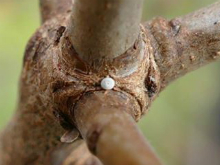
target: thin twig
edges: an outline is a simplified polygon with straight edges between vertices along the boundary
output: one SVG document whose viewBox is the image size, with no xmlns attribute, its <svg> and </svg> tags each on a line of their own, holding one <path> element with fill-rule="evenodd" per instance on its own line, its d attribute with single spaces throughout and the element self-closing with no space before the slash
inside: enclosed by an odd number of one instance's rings
<svg viewBox="0 0 220 165">
<path fill-rule="evenodd" d="M 122 54 L 132 46 L 137 39 L 139 34 L 140 29 L 139 25 L 142 13 L 142 0 L 101 0 L 77 0 L 74 2 L 72 15 L 71 22 L 69 26 L 69 36 L 74 47 L 81 58 L 86 62 L 90 64 L 103 59 L 111 59 L 116 57 Z"/>
</svg>

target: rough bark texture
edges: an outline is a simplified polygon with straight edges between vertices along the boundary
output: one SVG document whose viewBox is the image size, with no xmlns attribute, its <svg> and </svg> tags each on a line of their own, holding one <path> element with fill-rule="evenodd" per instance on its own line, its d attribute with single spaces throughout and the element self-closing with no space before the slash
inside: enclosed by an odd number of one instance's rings
<svg viewBox="0 0 220 165">
<path fill-rule="evenodd" d="M 206 64 L 217 60 L 220 56 L 220 13 L 219 15 L 220 7 L 220 2 L 218 2 L 213 4 L 208 7 L 201 9 L 195 12 L 182 17 L 176 18 L 171 20 L 167 20 L 163 18 L 157 18 L 145 24 L 146 28 L 150 29 L 153 36 L 155 40 L 153 47 L 154 47 L 154 56 L 157 64 L 160 69 L 163 88 L 171 82 L 176 79 L 191 71 L 196 69 Z"/>
<path fill-rule="evenodd" d="M 43 23 L 48 20 L 52 18 L 53 18 L 57 17 L 55 16 L 59 14 L 64 14 L 71 11 L 72 1 L 73 0 L 40 0 L 40 4 L 41 12 L 42 23 Z"/>
<path fill-rule="evenodd" d="M 141 33 L 134 47 L 132 47 L 121 56 L 111 61 L 105 63 L 105 65 L 99 67 L 101 72 L 95 71 L 97 70 L 86 65 L 79 59 L 73 47 L 69 41 L 66 30 L 66 26 L 68 22 L 68 16 L 58 16 L 57 19 L 52 19 L 46 22 L 35 34 L 31 39 L 28 44 L 24 58 L 24 64 L 20 83 L 20 97 L 18 109 L 12 122 L 2 134 L 1 139 L 1 146 L 0 155 L 1 165 L 12 165 L 16 162 L 17 165 L 30 164 L 39 164 L 43 165 L 54 164 L 57 162 L 65 162 L 64 157 L 52 157 L 57 150 L 65 153 L 66 148 L 61 149 L 63 145 L 60 141 L 60 138 L 66 131 L 74 129 L 76 124 L 73 119 L 75 118 L 73 114 L 75 105 L 85 92 L 103 90 L 100 86 L 100 81 L 108 75 L 114 78 L 117 83 L 114 89 L 116 91 L 126 93 L 136 101 L 136 106 L 131 113 L 135 120 L 139 120 L 141 115 L 146 111 L 151 99 L 155 98 L 156 92 L 154 91 L 149 93 L 145 86 L 145 81 L 146 77 L 153 75 L 159 76 L 155 74 L 156 67 L 153 58 L 152 50 L 148 47 L 149 41 L 146 36 L 143 27 Z M 86 147 L 82 147 L 79 151 L 72 149 L 72 152 L 76 154 L 84 152 L 86 158 L 91 156 Z M 132 61 L 136 54 L 140 55 L 139 66 L 134 66 L 128 61 Z M 71 160 L 76 163 L 81 161 L 75 161 L 79 158 L 75 155 Z M 94 164 L 101 164 L 96 158 L 88 158 L 95 161 Z M 133 69 L 128 72 L 124 66 L 129 66 Z M 149 73 L 146 72 L 151 68 Z M 86 162 L 81 163 L 86 165 Z"/>
<path fill-rule="evenodd" d="M 60 142 L 60 138 L 66 130 L 72 129 L 74 127 L 65 112 L 65 107 L 60 106 L 64 109 L 60 110 L 55 101 L 57 92 L 63 99 L 62 88 L 65 88 L 68 83 L 71 84 L 74 78 L 69 78 L 68 75 L 64 76 L 57 60 L 58 60 L 60 53 L 58 45 L 59 40 L 62 35 L 64 27 L 66 21 L 64 17 L 59 17 L 58 20 L 52 20 L 44 24 L 35 34 L 31 39 L 26 49 L 22 74 L 20 82 L 20 96 L 18 108 L 11 122 L 1 134 L 0 157 L 0 165 L 27 165 L 31 164 L 44 165 L 53 164 L 51 165 L 64 164 L 72 164 L 83 165 L 95 163 L 98 165 L 101 163 L 89 153 L 84 142 L 77 141 L 76 143 L 68 145 Z M 69 104 L 66 102 L 60 102 L 64 105 Z"/>
<path fill-rule="evenodd" d="M 219 19 L 220 2 L 189 15 L 168 21 L 162 18 L 157 18 L 140 26 L 140 30 L 133 43 L 122 52 L 120 56 L 117 52 L 109 60 L 99 59 L 98 66 L 90 65 L 80 57 L 84 56 L 75 50 L 75 46 L 71 41 L 72 37 L 68 27 L 74 24 L 71 13 L 57 6 L 69 6 L 70 1 L 50 1 L 41 1 L 43 21 L 46 21 L 36 32 L 27 45 L 20 83 L 20 97 L 17 110 L 12 120 L 0 136 L 0 165 L 58 165 L 62 164 L 69 165 L 98 165 L 102 164 L 96 157 L 92 156 L 87 147 L 106 165 L 142 165 L 146 164 L 153 165 L 161 164 L 141 135 L 135 125 L 134 120 L 138 121 L 142 115 L 146 113 L 151 103 L 158 95 L 160 91 L 172 81 L 186 73 L 219 58 L 220 39 L 219 30 Z M 60 138 L 64 133 L 73 130 L 78 130 L 85 141 L 78 140 L 71 144 L 60 143 Z M 112 77 L 117 83 L 112 91 L 104 91 L 100 86 L 100 81 L 107 76 Z M 120 1 L 121 5 L 126 1 Z"/>
</svg>

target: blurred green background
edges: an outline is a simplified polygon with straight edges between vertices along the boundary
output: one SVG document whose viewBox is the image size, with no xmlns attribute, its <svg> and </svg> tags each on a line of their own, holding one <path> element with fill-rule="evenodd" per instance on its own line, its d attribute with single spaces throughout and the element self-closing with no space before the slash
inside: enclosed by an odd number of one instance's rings
<svg viewBox="0 0 220 165">
<path fill-rule="evenodd" d="M 173 165 L 219 165 L 220 163 L 220 73 L 220 61 L 202 68 L 189 74 L 173 83 L 161 93 L 159 98 L 154 103 L 149 114 L 144 117 L 139 123 L 140 127 L 161 158 L 166 164 Z M 38 0 L 0 0 L 0 130 L 9 121 L 16 107 L 16 103 L 18 94 L 18 87 L 19 77 L 22 66 L 22 59 L 24 52 L 25 46 L 28 40 L 40 24 L 38 4 Z M 171 18 L 188 13 L 214 2 L 215 0 L 147 0 L 150 2 L 145 2 L 144 14 L 143 19 L 146 20 L 156 16 L 162 16 L 166 18 Z"/>
</svg>

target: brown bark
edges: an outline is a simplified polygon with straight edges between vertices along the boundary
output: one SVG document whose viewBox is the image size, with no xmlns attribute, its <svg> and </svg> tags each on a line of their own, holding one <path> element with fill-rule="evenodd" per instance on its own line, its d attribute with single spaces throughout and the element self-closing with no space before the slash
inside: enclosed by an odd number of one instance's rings
<svg viewBox="0 0 220 165">
<path fill-rule="evenodd" d="M 81 165 L 92 164 L 101 165 L 100 161 L 91 155 L 84 142 L 80 141 L 70 144 L 61 143 L 60 140 L 61 136 L 67 131 L 72 130 L 74 127 L 63 110 L 65 110 L 65 106 L 60 106 L 64 109 L 60 110 L 58 106 L 56 106 L 56 93 L 59 93 L 65 85 L 61 83 L 69 83 L 75 85 L 67 77 L 63 77 L 59 64 L 55 62 L 59 57 L 60 54 L 58 44 L 65 28 L 66 21 L 65 17 L 57 17 L 59 20 L 51 20 L 43 25 L 36 34 L 32 37 L 27 46 L 24 60 L 23 69 L 20 82 L 20 95 L 18 107 L 12 120 L 6 128 L 1 134 L 0 139 L 0 165 L 26 165 L 30 164 L 35 165 L 49 165 L 66 164 Z M 65 100 L 64 96 L 60 95 L 63 100 Z"/>
<path fill-rule="evenodd" d="M 129 165 L 161 165 L 160 161 L 155 155 L 155 154 L 149 146 L 140 131 L 137 127 L 135 120 L 132 116 L 138 104 L 135 99 L 128 94 L 114 91 L 98 91 L 96 92 L 91 92 L 84 95 L 77 104 L 75 108 L 74 114 L 78 129 L 79 129 L 83 138 L 86 139 L 88 145 L 91 151 L 106 165 L 120 165 L 124 164 Z"/>
<path fill-rule="evenodd" d="M 45 22 L 38 30 L 29 42 L 26 50 L 20 84 L 20 97 L 18 107 L 13 119 L 0 136 L 0 165 L 22 165 L 27 164 L 40 165 L 57 164 L 74 165 L 85 165 L 90 164 L 101 165 L 100 161 L 90 153 L 85 144 L 86 142 L 90 150 L 106 165 L 117 165 L 126 164 L 133 165 L 152 164 L 156 165 L 160 163 L 138 130 L 133 120 L 138 121 L 142 115 L 146 113 L 152 102 L 163 88 L 176 78 L 211 61 L 215 61 L 220 55 L 218 14 L 219 2 L 213 5 L 189 15 L 168 21 L 161 17 L 145 23 L 145 28 L 141 26 L 138 36 L 135 30 L 131 30 L 132 35 L 126 30 L 124 34 L 130 37 L 135 36 L 128 46 L 124 47 L 124 40 L 116 43 L 125 49 L 120 52 L 111 47 L 111 52 L 105 56 L 100 54 L 98 59 L 92 53 L 90 57 L 77 50 L 77 44 L 83 44 L 80 40 L 73 41 L 74 32 L 72 15 L 65 6 L 61 11 L 60 5 L 66 6 L 70 1 L 50 1 L 42 1 L 42 15 Z M 65 144 L 60 142 L 62 134 L 78 129 L 84 141 L 78 140 L 71 144 Z M 104 91 L 100 85 L 101 80 L 108 76 L 112 77 L 117 82 L 112 91 Z M 96 51 L 107 50 L 105 45 L 95 45 Z M 88 64 L 89 59 L 96 61 L 97 66 Z M 93 43 L 94 38 L 84 38 Z M 106 60 L 100 59 L 100 57 L 107 58 L 111 57 L 113 59 Z M 117 7 L 110 11 L 120 11 Z M 114 26 L 121 30 L 117 22 Z M 129 1 L 128 6 L 136 2 Z M 76 28 L 76 32 L 80 35 L 80 30 Z M 119 1 L 122 6 L 126 1 Z M 90 1 L 83 1 L 90 5 Z M 87 23 L 93 28 L 93 24 Z M 108 33 L 101 33 L 102 36 Z"/>
<path fill-rule="evenodd" d="M 174 80 L 180 77 L 189 72 L 216 60 L 220 58 L 220 23 L 219 25 L 220 17 L 219 13 L 220 7 L 220 2 L 216 2 L 216 3 L 187 15 L 170 20 L 171 21 L 161 18 L 157 18 L 145 24 L 146 28 L 150 29 L 155 41 L 153 46 L 155 59 L 157 64 L 160 69 L 162 82 L 162 86 L 164 87 Z"/>
<path fill-rule="evenodd" d="M 72 4 L 72 0 L 40 0 L 40 5 L 41 13 L 42 23 L 43 23 L 48 20 L 52 18 L 55 18 L 57 14 L 64 14 L 68 12 L 70 12 Z"/>
<path fill-rule="evenodd" d="M 102 79 L 108 75 L 114 78 L 116 82 L 114 90 L 128 94 L 138 103 L 131 113 L 135 120 L 139 119 L 149 105 L 144 102 L 148 99 L 148 104 L 150 99 L 145 91 L 144 81 L 146 76 L 145 73 L 147 69 L 151 68 L 151 72 L 149 72 L 149 76 L 155 72 L 152 51 L 148 49 L 149 41 L 144 33 L 143 29 L 137 43 L 122 56 L 111 61 L 104 66 L 107 70 L 100 68 L 101 71 L 97 72 L 92 68 L 87 67 L 78 69 L 79 65 L 83 66 L 82 61 L 78 59 L 73 47 L 69 42 L 66 30 L 66 26 L 68 21 L 67 16 L 59 15 L 57 19 L 52 19 L 46 22 L 35 34 L 31 39 L 28 44 L 24 58 L 24 62 L 20 86 L 20 98 L 18 108 L 14 118 L 11 123 L 1 135 L 1 144 L 0 155 L 1 165 L 11 165 L 16 163 L 17 165 L 30 164 L 38 164 L 43 165 L 54 164 L 57 162 L 73 162 L 77 165 L 86 165 L 87 161 L 91 161 L 95 164 L 99 165 L 101 163 L 91 155 L 83 143 L 77 147 L 72 147 L 62 144 L 60 141 L 61 136 L 66 132 L 76 128 L 73 115 L 75 105 L 85 92 L 102 90 L 100 83 Z M 139 66 L 134 66 L 132 71 L 127 72 L 123 66 L 130 65 L 134 56 L 141 54 L 140 58 L 134 61 L 139 61 Z M 58 150 L 66 156 L 53 156 Z M 66 157 L 72 153 L 74 153 L 73 158 Z M 82 159 L 78 155 L 84 152 Z M 136 153 L 133 158 L 137 157 Z M 85 147 L 80 147 L 82 144 Z"/>
</svg>

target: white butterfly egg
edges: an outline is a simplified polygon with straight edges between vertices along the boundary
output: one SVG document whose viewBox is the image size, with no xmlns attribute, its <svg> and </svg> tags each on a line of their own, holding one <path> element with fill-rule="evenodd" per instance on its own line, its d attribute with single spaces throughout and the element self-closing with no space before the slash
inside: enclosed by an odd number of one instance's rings
<svg viewBox="0 0 220 165">
<path fill-rule="evenodd" d="M 115 84 L 115 82 L 112 78 L 108 77 L 104 78 L 101 82 L 101 87 L 106 90 L 110 90 L 114 88 Z"/>
</svg>

